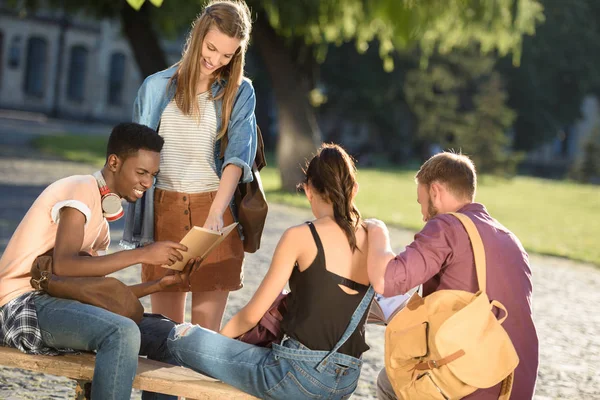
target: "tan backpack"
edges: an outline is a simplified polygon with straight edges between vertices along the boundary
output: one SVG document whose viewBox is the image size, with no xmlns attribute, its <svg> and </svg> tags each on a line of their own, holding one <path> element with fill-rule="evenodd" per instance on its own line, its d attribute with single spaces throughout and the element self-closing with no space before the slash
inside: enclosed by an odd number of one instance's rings
<svg viewBox="0 0 600 400">
<path fill-rule="evenodd" d="M 385 337 L 385 364 L 388 377 L 399 399 L 433 399 L 446 400 L 459 399 L 472 393 L 480 388 L 490 388 L 503 381 L 500 399 L 509 399 L 515 370 L 519 360 L 509 336 L 501 325 L 508 315 L 504 306 L 497 301 L 490 301 L 486 293 L 486 262 L 483 243 L 474 223 L 464 214 L 450 213 L 462 222 L 470 238 L 474 254 L 479 291 L 475 294 L 459 290 L 440 290 L 422 298 L 415 292 L 405 308 L 397 314 L 386 328 Z M 499 321 L 491 311 L 494 305 L 505 312 Z"/>
</svg>

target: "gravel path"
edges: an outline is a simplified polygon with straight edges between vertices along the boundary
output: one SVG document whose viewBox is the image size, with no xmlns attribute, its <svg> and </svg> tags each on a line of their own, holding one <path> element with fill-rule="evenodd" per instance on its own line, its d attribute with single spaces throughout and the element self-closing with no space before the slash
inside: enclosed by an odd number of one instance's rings
<svg viewBox="0 0 600 400">
<path fill-rule="evenodd" d="M 534 316 L 540 339 L 541 360 L 536 399 L 600 399 L 600 314 L 597 310 L 600 299 L 600 270 L 592 266 L 552 257 L 531 256 L 534 276 Z M 71 163 L 44 158 L 25 147 L 23 141 L 8 137 L 0 131 L 0 252 L 2 252 L 16 226 L 35 198 L 49 182 L 68 175 L 93 172 L 93 168 L 84 164 Z M 226 315 L 226 320 L 249 300 L 267 270 L 272 253 L 282 232 L 289 226 L 303 222 L 311 217 L 308 211 L 272 204 L 261 251 L 248 256 L 245 266 L 245 288 L 231 294 Z M 74 384 L 65 378 L 0 367 L 0 399 L 72 399 Z M 375 399 L 374 385 L 378 371 L 383 365 L 383 328 L 369 325 L 367 337 L 371 350 L 364 355 L 365 364 L 354 399 Z M 413 238 L 411 232 L 391 228 L 391 235 L 394 247 L 399 250 Z M 128 283 L 139 282 L 139 267 L 135 266 L 114 275 Z M 122 220 L 112 225 L 113 251 L 122 233 Z M 136 392 L 132 398 L 138 399 L 140 394 Z M 149 302 L 144 298 L 145 305 L 149 310 Z"/>
</svg>

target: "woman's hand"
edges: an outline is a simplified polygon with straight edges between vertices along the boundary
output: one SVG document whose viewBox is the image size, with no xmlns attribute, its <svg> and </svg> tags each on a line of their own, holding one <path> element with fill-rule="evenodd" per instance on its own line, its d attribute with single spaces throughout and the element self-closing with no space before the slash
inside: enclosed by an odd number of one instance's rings
<svg viewBox="0 0 600 400">
<path fill-rule="evenodd" d="M 214 212 L 211 209 L 203 227 L 207 229 L 208 229 L 216 231 L 221 231 L 224 225 L 223 214 L 224 213 Z"/>
<path fill-rule="evenodd" d="M 365 219 L 363 222 L 365 223 L 368 232 L 378 231 L 384 233 L 385 235 L 389 235 L 389 232 L 387 227 L 383 221 L 373 218 L 369 218 L 371 219 Z"/>
<path fill-rule="evenodd" d="M 228 208 L 240 179 L 242 172 L 241 168 L 232 164 L 228 164 L 223 171 L 223 173 L 219 184 L 219 188 L 211 206 L 208 216 L 203 227 L 210 230 L 221 231 L 224 225 L 223 215 Z"/>
</svg>

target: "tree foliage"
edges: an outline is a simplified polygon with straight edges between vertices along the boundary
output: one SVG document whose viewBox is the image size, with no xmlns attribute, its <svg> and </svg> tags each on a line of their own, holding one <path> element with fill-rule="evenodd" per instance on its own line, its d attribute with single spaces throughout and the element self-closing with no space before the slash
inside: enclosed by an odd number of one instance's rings
<svg viewBox="0 0 600 400">
<path fill-rule="evenodd" d="M 480 53 L 510 55 L 513 63 L 518 64 L 522 51 L 523 35 L 533 35 L 537 24 L 543 21 L 543 8 L 537 0 L 296 0 L 246 0 L 255 15 L 253 40 L 264 60 L 270 74 L 277 107 L 279 140 L 278 159 L 284 190 L 293 190 L 301 176 L 300 168 L 305 158 L 310 156 L 320 140 L 320 132 L 315 120 L 315 114 L 309 103 L 309 95 L 317 82 L 318 63 L 325 61 L 328 46 L 353 42 L 359 52 L 365 53 L 373 43 L 386 71 L 393 70 L 396 51 L 419 47 L 420 63 L 424 69 L 429 59 L 436 55 L 450 55 L 453 51 L 476 48 Z M 81 11 L 102 17 L 121 17 L 141 71 L 146 75 L 166 66 L 165 58 L 157 56 L 158 40 L 153 36 L 152 28 L 158 28 L 162 33 L 182 34 L 187 28 L 206 0 L 164 0 L 160 8 L 149 7 L 146 1 L 140 12 L 145 19 L 137 19 L 129 12 L 126 0 L 45 0 L 45 4 L 73 11 Z M 11 0 L 16 7 L 28 9 L 40 6 L 41 0 Z M 127 27 L 137 23 L 135 32 Z M 449 98 L 442 101 L 456 101 Z"/>
<path fill-rule="evenodd" d="M 419 45 L 424 61 L 436 51 L 446 55 L 455 49 L 469 48 L 473 42 L 478 43 L 483 54 L 497 51 L 501 55 L 512 54 L 513 61 L 518 64 L 521 54 L 523 34 L 534 35 L 536 25 L 543 21 L 543 8 L 537 0 L 374 0 L 314 0 L 292 1 L 251 0 L 247 2 L 264 9 L 267 13 L 270 23 L 279 35 L 289 38 L 301 38 L 309 45 L 314 45 L 317 60 L 324 61 L 328 43 L 340 44 L 354 40 L 359 51 L 364 52 L 374 40 L 379 44 L 379 51 L 387 71 L 393 69 L 393 51 Z"/>
<path fill-rule="evenodd" d="M 520 67 L 516 68 L 505 60 L 498 65 L 507 82 L 510 95 L 509 103 L 512 108 L 519 111 L 515 126 L 515 146 L 519 149 L 528 150 L 557 136 L 564 127 L 579 118 L 581 102 L 584 97 L 600 87 L 600 71 L 598 67 L 600 52 L 600 2 L 593 0 L 564 1 L 560 0 L 542 0 L 546 22 L 537 28 L 535 36 L 525 37 L 523 41 L 523 54 Z"/>
<path fill-rule="evenodd" d="M 495 59 L 490 56 L 481 56 L 478 51 L 472 50 L 456 52 L 443 57 L 437 56 L 432 57 L 426 69 L 414 69 L 407 74 L 405 85 L 406 101 L 417 119 L 417 137 L 426 144 L 435 144 L 445 149 L 459 150 L 471 157 L 480 172 L 506 175 L 514 174 L 519 157 L 511 152 L 508 132 L 516 115 L 506 104 L 507 94 L 499 74 L 493 70 Z"/>
<path fill-rule="evenodd" d="M 327 58 L 320 68 L 319 89 L 327 99 L 317 110 L 324 140 L 342 143 L 359 161 L 361 165 L 393 163 L 398 164 L 406 163 L 413 151 L 413 142 L 412 133 L 414 121 L 405 100 L 404 91 L 404 80 L 407 72 L 418 67 L 418 59 L 409 53 L 394 56 L 395 70 L 388 73 L 383 70 L 377 49 L 373 46 L 363 54 L 358 54 L 353 45 L 347 44 L 329 49 Z M 376 154 L 377 160 L 372 156 Z"/>
</svg>

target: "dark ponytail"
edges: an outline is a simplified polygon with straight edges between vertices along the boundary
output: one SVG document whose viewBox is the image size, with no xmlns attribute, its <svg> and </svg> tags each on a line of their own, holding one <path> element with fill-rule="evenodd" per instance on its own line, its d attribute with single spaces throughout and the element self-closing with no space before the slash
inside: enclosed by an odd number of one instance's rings
<svg viewBox="0 0 600 400">
<path fill-rule="evenodd" d="M 305 185 L 309 183 L 314 190 L 333 206 L 335 220 L 346 235 L 352 251 L 358 249 L 356 242 L 356 231 L 361 223 L 361 216 L 353 201 L 353 192 L 356 182 L 356 168 L 352 159 L 343 148 L 335 144 L 323 144 L 316 155 L 310 160 L 305 171 Z"/>
</svg>

